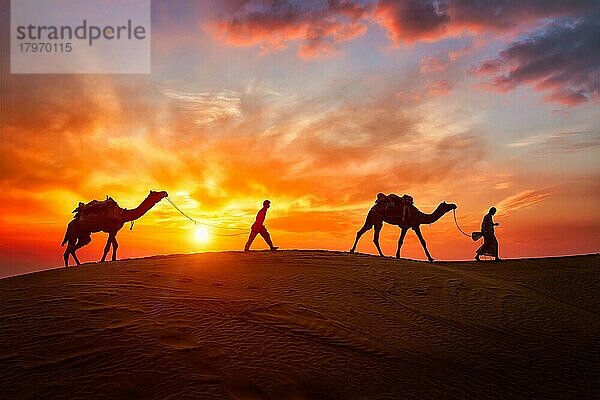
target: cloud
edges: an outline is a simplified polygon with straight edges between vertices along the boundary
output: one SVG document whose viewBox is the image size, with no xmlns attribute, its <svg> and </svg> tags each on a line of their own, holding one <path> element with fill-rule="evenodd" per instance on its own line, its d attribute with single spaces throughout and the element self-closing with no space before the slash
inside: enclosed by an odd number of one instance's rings
<svg viewBox="0 0 600 400">
<path fill-rule="evenodd" d="M 385 28 L 391 40 L 397 44 L 421 41 L 432 41 L 460 35 L 466 32 L 477 33 L 488 31 L 515 33 L 548 18 L 571 17 L 586 15 L 597 7 L 595 0 L 575 0 L 567 2 L 562 0 L 525 0 L 517 2 L 510 0 L 382 0 L 363 2 L 356 0 L 338 0 L 297 2 L 290 0 L 275 2 L 264 0 L 227 1 L 214 27 L 221 38 L 228 44 L 243 46 L 259 46 L 266 51 L 285 47 L 288 42 L 301 41 L 304 49 L 328 49 L 340 42 L 352 40 L 363 35 L 369 23 L 373 22 Z"/>
<path fill-rule="evenodd" d="M 338 52 L 337 43 L 350 41 L 363 35 L 367 29 L 366 25 L 362 23 L 353 23 L 351 24 L 333 24 L 326 28 L 316 29 L 311 29 L 307 34 L 305 40 L 300 47 L 298 55 L 302 58 L 309 59 L 336 55 Z"/>
<path fill-rule="evenodd" d="M 600 147 L 600 131 L 592 132 L 576 132 L 562 132 L 548 137 L 540 144 L 543 148 L 542 151 L 552 151 L 573 152 L 583 150 L 593 150 Z"/>
<path fill-rule="evenodd" d="M 500 182 L 494 185 L 494 189 L 499 190 L 504 190 L 509 188 L 512 186 L 511 182 L 506 181 L 504 182 Z"/>
<path fill-rule="evenodd" d="M 386 28 L 392 40 L 397 43 L 401 42 L 428 41 L 437 39 L 443 35 L 450 21 L 450 17 L 447 12 L 447 5 L 443 2 L 432 0 L 404 0 L 400 1 L 390 0 L 380 0 L 375 11 L 376 19 L 382 26 Z"/>
<path fill-rule="evenodd" d="M 52 210 L 43 219 L 67 217 L 76 203 L 110 195 L 120 201 L 135 200 L 149 189 L 164 189 L 194 201 L 201 212 L 214 212 L 224 219 L 233 210 L 244 212 L 253 210 L 253 200 L 269 197 L 299 212 L 314 209 L 325 212 L 342 204 L 351 208 L 369 203 L 376 192 L 432 191 L 449 180 L 467 174 L 473 163 L 482 157 L 483 141 L 475 134 L 445 130 L 446 123 L 420 109 L 424 101 L 403 101 L 392 94 L 399 88 L 388 84 L 382 92 L 369 98 L 355 96 L 356 87 L 348 88 L 345 82 L 332 83 L 326 92 L 310 96 L 281 95 L 264 82 L 253 80 L 242 90 L 201 90 L 179 81 L 148 82 L 144 77 L 59 76 L 46 78 L 10 76 L 7 82 L 8 97 L 0 181 L 11 218 L 22 213 L 34 219 L 43 211 Z M 46 196 L 54 199 L 51 208 L 44 203 Z M 153 215 L 165 218 L 158 209 Z"/>
<path fill-rule="evenodd" d="M 380 0 L 377 4 L 375 11 L 375 20 L 381 25 L 386 28 L 392 41 L 398 44 L 403 42 L 410 43 L 421 41 L 434 41 L 455 36 L 459 36 L 466 32 L 475 33 L 489 31 L 514 33 L 525 26 L 537 23 L 545 18 L 550 18 L 582 14 L 595 6 L 594 0 L 577 0 L 568 2 L 560 0 L 525 0 L 516 2 L 511 0 Z"/>
<path fill-rule="evenodd" d="M 543 190 L 526 190 L 504 199 L 496 205 L 497 208 L 500 214 L 504 215 L 508 215 L 516 211 L 534 206 L 550 197 L 550 192 Z"/>
<path fill-rule="evenodd" d="M 352 41 L 363 36 L 370 26 L 379 25 L 385 29 L 391 41 L 397 45 L 420 42 L 433 42 L 452 37 L 490 32 L 508 37 L 521 37 L 501 52 L 496 58 L 484 61 L 471 71 L 476 75 L 489 78 L 489 86 L 504 93 L 526 83 L 547 94 L 545 100 L 574 106 L 598 98 L 600 54 L 595 38 L 600 37 L 599 8 L 596 0 L 524 0 L 517 2 L 510 0 L 382 0 L 363 2 L 356 0 L 338 0 L 297 2 L 290 0 L 275 2 L 264 0 L 232 0 L 225 3 L 216 21 L 209 24 L 214 35 L 227 44 L 237 46 L 257 46 L 265 53 L 297 44 L 297 55 L 304 59 L 326 58 L 339 55 L 341 43 Z M 421 72 L 427 74 L 444 72 L 452 62 L 472 49 L 464 48 L 448 54 L 448 61 L 433 57 L 422 59 Z M 438 82 L 424 92 L 436 95 L 448 94 L 450 87 Z M 539 30 L 530 32 L 548 22 L 549 17 L 555 21 Z"/>
<path fill-rule="evenodd" d="M 289 0 L 275 2 L 264 0 L 248 0 L 229 2 L 225 8 L 222 19 L 213 26 L 217 35 L 228 44 L 238 46 L 259 46 L 264 52 L 285 48 L 289 42 L 301 42 L 298 53 L 300 57 L 309 59 L 316 57 L 336 54 L 338 43 L 349 41 L 363 35 L 367 28 L 362 18 L 369 13 L 370 7 L 357 1 L 347 0 L 330 0 L 326 2 L 297 2 Z"/>
<path fill-rule="evenodd" d="M 447 70 L 449 63 L 448 61 L 443 60 L 439 57 L 433 57 L 429 56 L 421 58 L 420 74 L 430 74 L 443 72 Z"/>
<path fill-rule="evenodd" d="M 452 88 L 452 85 L 448 82 L 445 80 L 441 80 L 443 81 L 437 81 L 428 83 L 426 86 L 427 93 L 430 95 L 439 96 L 441 96 L 449 94 Z"/>
<path fill-rule="evenodd" d="M 53 76 L 47 77 L 7 75 L 5 111 L 3 122 L 5 130 L 3 137 L 3 155 L 0 159 L 0 168 L 2 172 L 2 182 L 14 188 L 34 187 L 45 188 L 67 187 L 71 183 L 80 182 L 84 176 L 93 174 L 87 168 L 95 160 L 99 166 L 111 163 L 111 158 L 103 159 L 97 155 L 98 146 L 113 141 L 102 139 L 97 127 L 112 127 L 114 123 L 124 122 L 120 101 L 117 94 L 103 84 L 104 78 L 85 78 L 78 76 Z M 113 154 L 119 158 L 122 154 L 115 147 Z M 144 118 L 145 114 L 140 106 L 139 118 Z"/>
<path fill-rule="evenodd" d="M 211 155 L 210 175 L 214 175 L 217 168 L 217 185 L 222 191 L 220 198 L 227 200 L 251 197 L 277 196 L 286 203 L 301 199 L 311 206 L 332 207 L 341 201 L 353 203 L 369 200 L 380 190 L 396 191 L 427 186 L 431 188 L 447 180 L 466 173 L 474 162 L 481 158 L 482 141 L 476 136 L 466 133 L 449 134 L 442 131 L 434 135 L 420 130 L 418 122 L 422 122 L 421 117 L 413 107 L 403 107 L 385 97 L 366 103 L 356 104 L 349 102 L 332 108 L 328 100 L 302 99 L 278 108 L 278 116 L 266 132 L 257 132 L 253 135 L 222 137 L 210 146 L 204 146 L 203 151 Z M 195 195 L 202 204 L 212 200 L 206 191 L 198 190 Z M 245 121 L 236 126 L 244 130 Z M 244 115 L 244 119 L 252 120 L 252 115 Z"/>
<path fill-rule="evenodd" d="M 448 12 L 452 17 L 452 22 L 457 26 L 475 31 L 494 30 L 512 30 L 526 22 L 535 22 L 542 19 L 580 14 L 594 8 L 596 4 L 595 0 L 574 0 L 570 1 L 558 0 L 523 0 L 519 1 L 509 0 L 447 0 Z"/>
<path fill-rule="evenodd" d="M 530 136 L 508 144 L 508 147 L 520 148 L 531 147 L 535 146 L 540 151 L 545 152 L 552 151 L 571 152 L 583 150 L 591 150 L 600 147 L 600 132 L 596 131 L 569 131 L 550 134 Z"/>
<path fill-rule="evenodd" d="M 165 87 L 160 90 L 174 105 L 182 111 L 182 117 L 190 119 L 193 124 L 200 125 L 213 124 L 211 123 L 222 122 L 241 117 L 241 94 L 235 91 L 227 90 L 215 93 L 207 92 L 194 92 L 176 89 L 168 87 Z"/>
<path fill-rule="evenodd" d="M 533 85 L 537 90 L 547 93 L 546 100 L 572 106 L 598 99 L 600 95 L 600 49 L 598 39 L 600 35 L 600 7 L 595 12 L 579 18 L 561 20 L 549 24 L 532 34 L 514 42 L 500 52 L 497 58 L 485 61 L 473 70 L 474 74 L 490 78 L 491 87 L 503 92 L 511 90 L 522 85 Z"/>
</svg>

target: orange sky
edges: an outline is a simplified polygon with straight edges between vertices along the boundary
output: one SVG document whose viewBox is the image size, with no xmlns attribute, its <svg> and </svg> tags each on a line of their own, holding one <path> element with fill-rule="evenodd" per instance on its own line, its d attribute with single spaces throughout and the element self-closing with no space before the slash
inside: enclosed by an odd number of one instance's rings
<svg viewBox="0 0 600 400">
<path fill-rule="evenodd" d="M 600 120 L 597 94 L 582 102 L 557 97 L 556 88 L 524 82 L 491 90 L 474 70 L 526 33 L 542 26 L 541 19 L 524 19 L 524 31 L 482 34 L 475 41 L 471 31 L 485 32 L 486 27 L 469 25 L 468 21 L 427 32 L 414 32 L 407 27 L 394 31 L 396 20 L 380 18 L 392 8 L 343 10 L 342 17 L 351 21 L 325 30 L 325 45 L 303 40 L 314 27 L 295 20 L 249 26 L 238 32 L 217 6 L 191 12 L 182 3 L 153 2 L 152 75 L 10 75 L 7 58 L 2 59 L 2 125 L 0 175 L 3 204 L 0 210 L 0 277 L 62 264 L 62 236 L 78 202 L 111 196 L 124 208 L 136 207 L 151 190 L 166 190 L 174 202 L 199 221 L 247 229 L 265 198 L 273 201 L 266 222 L 276 244 L 283 248 L 309 248 L 348 250 L 378 192 L 411 193 L 419 210 L 431 212 L 441 200 L 458 204 L 458 220 L 465 231 L 478 230 L 481 218 L 492 204 L 496 206 L 501 257 L 528 257 L 598 252 L 600 248 L 599 174 Z M 118 234 L 120 257 L 242 249 L 246 237 L 217 237 L 227 231 L 210 228 L 212 235 L 208 243 L 194 242 L 192 225 L 163 199 L 130 230 L 126 227 Z M 459 234 L 449 213 L 437 223 L 422 228 L 435 259 L 471 259 L 478 244 Z M 105 234 L 95 234 L 91 245 L 79 251 L 81 261 L 98 260 L 105 242 Z M 409 232 L 402 252 L 405 257 L 425 259 L 415 235 Z M 384 252 L 393 255 L 399 230 L 386 225 L 381 240 Z M 366 234 L 357 250 L 373 253 L 372 233 Z M 6 42 L 8 24 L 3 24 L 3 47 Z M 255 248 L 265 246 L 258 237 Z"/>
</svg>

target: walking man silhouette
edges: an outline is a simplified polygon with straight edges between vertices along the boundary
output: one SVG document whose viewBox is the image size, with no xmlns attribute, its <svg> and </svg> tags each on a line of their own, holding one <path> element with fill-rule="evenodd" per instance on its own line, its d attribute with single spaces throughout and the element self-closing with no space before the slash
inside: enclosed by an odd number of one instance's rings
<svg viewBox="0 0 600 400">
<path fill-rule="evenodd" d="M 264 225 L 265 220 L 267 211 L 270 206 L 270 201 L 266 199 L 263 203 L 263 207 L 257 212 L 256 220 L 252 226 L 250 234 L 247 242 L 245 246 L 244 251 L 249 251 L 251 245 L 257 235 L 260 234 L 269 246 L 271 250 L 277 250 L 279 247 L 274 246 L 269 233 Z"/>
<path fill-rule="evenodd" d="M 494 231 L 494 227 L 500 224 L 493 221 L 493 217 L 497 211 L 495 207 L 491 207 L 488 213 L 484 217 L 482 223 L 481 230 L 481 234 L 484 238 L 484 242 L 476 252 L 475 260 L 480 262 L 480 255 L 487 255 L 495 257 L 495 261 L 500 261 L 498 254 L 498 241 L 495 235 Z"/>
</svg>

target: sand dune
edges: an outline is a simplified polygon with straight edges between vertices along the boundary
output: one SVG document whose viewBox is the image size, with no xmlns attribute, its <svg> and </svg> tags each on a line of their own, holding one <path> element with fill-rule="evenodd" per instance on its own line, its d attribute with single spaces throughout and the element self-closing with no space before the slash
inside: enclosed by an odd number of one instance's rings
<svg viewBox="0 0 600 400">
<path fill-rule="evenodd" d="M 442 262 L 428 263 L 322 251 L 239 252 L 154 257 L 46 271 L 0 280 L 0 396 L 4 399 L 104 398 L 159 399 L 300 399 L 592 398 L 600 392 L 600 255 L 507 261 L 500 263 Z"/>
</svg>

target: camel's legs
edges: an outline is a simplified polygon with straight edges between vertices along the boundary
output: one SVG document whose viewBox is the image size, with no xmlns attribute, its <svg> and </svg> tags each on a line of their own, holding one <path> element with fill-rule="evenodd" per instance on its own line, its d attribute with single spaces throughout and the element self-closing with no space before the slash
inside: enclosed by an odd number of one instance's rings
<svg viewBox="0 0 600 400">
<path fill-rule="evenodd" d="M 430 254 L 427 248 L 425 240 L 423 237 L 419 226 L 413 228 L 422 246 L 429 261 L 429 262 L 433 262 L 434 260 Z"/>
<path fill-rule="evenodd" d="M 373 226 L 373 225 L 368 218 L 367 220 L 361 229 L 357 232 L 355 241 L 349 253 L 353 253 L 355 250 L 358 242 L 362 235 L 366 232 L 370 230 Z"/>
<path fill-rule="evenodd" d="M 66 267 L 70 266 L 68 265 L 69 255 L 71 255 L 76 262 L 76 266 L 81 264 L 77 257 L 75 251 L 84 246 L 90 242 L 83 243 L 78 241 L 77 242 L 76 244 L 75 241 L 69 241 L 67 245 L 67 248 L 64 253 L 63 258 L 64 256 L 65 265 Z"/>
<path fill-rule="evenodd" d="M 103 251 L 103 255 L 100 261 L 100 262 L 104 262 L 112 244 L 112 234 L 109 234 L 107 240 L 105 247 Z"/>
<path fill-rule="evenodd" d="M 400 253 L 402 245 L 408 229 L 406 228 L 402 228 L 401 230 L 401 234 L 398 241 L 398 245 L 396 254 L 396 258 L 400 258 Z"/>
<path fill-rule="evenodd" d="M 67 247 L 63 255 L 65 264 L 65 268 L 69 266 L 69 255 L 73 254 L 75 261 L 79 264 L 74 252 L 75 245 L 75 241 L 69 241 L 67 245 Z"/>
<path fill-rule="evenodd" d="M 116 261 L 117 259 L 116 255 L 117 253 L 117 248 L 119 247 L 118 243 L 116 239 L 116 234 L 114 234 L 112 240 L 113 253 L 112 254 L 112 261 Z"/>
<path fill-rule="evenodd" d="M 76 262 L 77 266 L 81 264 L 78 259 L 76 255 L 76 251 L 81 248 L 85 246 L 91 242 L 91 238 L 92 237 L 89 236 L 81 238 L 81 237 L 77 239 L 77 243 L 73 246 L 71 253 L 72 256 Z"/>
<path fill-rule="evenodd" d="M 383 224 L 381 223 L 379 224 L 377 224 L 373 227 L 375 228 L 374 232 L 374 236 L 373 241 L 381 257 L 385 255 L 383 254 L 379 244 L 379 238 L 380 234 Z"/>
<path fill-rule="evenodd" d="M 73 258 L 78 266 L 81 264 L 77 257 L 75 253 L 75 249 L 74 249 L 71 254 Z"/>
</svg>

